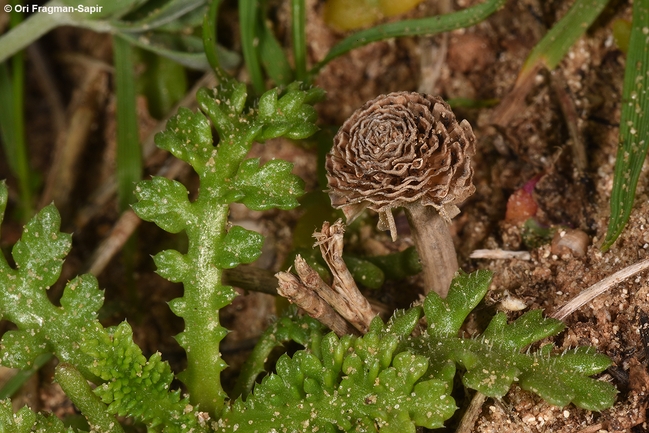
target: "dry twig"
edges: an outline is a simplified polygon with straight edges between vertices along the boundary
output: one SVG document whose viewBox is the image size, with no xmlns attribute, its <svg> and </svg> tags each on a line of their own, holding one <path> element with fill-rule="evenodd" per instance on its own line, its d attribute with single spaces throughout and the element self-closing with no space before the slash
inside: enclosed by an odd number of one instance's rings
<svg viewBox="0 0 649 433">
<path fill-rule="evenodd" d="M 649 258 L 637 263 L 636 263 L 621 270 L 593 285 L 571 300 L 558 310 L 550 316 L 560 320 L 564 320 L 570 314 L 619 283 L 649 268 Z"/>
<path fill-rule="evenodd" d="M 516 259 L 528 261 L 531 260 L 531 254 L 527 251 L 512 251 L 497 249 L 479 249 L 474 251 L 470 254 L 470 258 L 475 259 Z"/>
<path fill-rule="evenodd" d="M 328 222 L 324 223 L 321 231 L 314 234 L 323 256 L 333 275 L 333 283 L 331 287 L 315 272 L 300 255 L 296 256 L 294 263 L 299 279 L 289 274 L 281 272 L 276 276 L 280 281 L 279 294 L 286 297 L 313 317 L 319 320 L 339 335 L 358 332 L 350 332 L 351 327 L 341 325 L 336 317 L 348 322 L 362 334 L 366 333 L 372 320 L 376 315 L 369 302 L 359 291 L 342 257 L 344 225 L 340 219 L 332 225 Z"/>
<path fill-rule="evenodd" d="M 367 332 L 370 323 L 376 314 L 368 301 L 359 290 L 342 257 L 344 226 L 341 220 L 337 220 L 333 225 L 325 221 L 320 232 L 315 232 L 313 236 L 315 237 L 323 258 L 333 274 L 333 281 L 332 288 L 335 295 L 328 301 L 332 307 L 363 333 Z"/>
<path fill-rule="evenodd" d="M 308 314 L 328 327 L 339 336 L 350 334 L 358 334 L 358 332 L 323 299 L 315 292 L 303 284 L 297 277 L 290 273 L 286 272 L 280 272 L 275 275 L 279 282 L 278 293 L 293 303 L 297 305 Z"/>
</svg>

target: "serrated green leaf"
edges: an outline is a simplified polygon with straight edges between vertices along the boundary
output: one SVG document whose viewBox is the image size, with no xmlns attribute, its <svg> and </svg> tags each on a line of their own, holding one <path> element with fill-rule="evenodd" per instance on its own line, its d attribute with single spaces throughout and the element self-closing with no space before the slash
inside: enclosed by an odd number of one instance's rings
<svg viewBox="0 0 649 433">
<path fill-rule="evenodd" d="M 321 323 L 307 315 L 298 316 L 296 307 L 289 307 L 284 315 L 270 325 L 260 337 L 253 351 L 243 365 L 232 394 L 234 398 L 241 397 L 245 399 L 250 392 L 258 376 L 265 371 L 264 367 L 272 351 L 290 341 L 296 342 L 304 346 L 310 346 L 315 353 L 321 353 L 317 348 L 324 327 Z M 322 372 L 322 364 L 320 364 Z"/>
<path fill-rule="evenodd" d="M 67 254 L 71 246 L 71 238 L 69 234 L 60 233 L 58 229 L 60 225 L 60 217 L 58 212 L 52 204 L 42 209 L 35 217 L 30 220 L 23 230 L 21 238 L 13 247 L 12 254 L 17 266 L 25 273 L 31 271 L 28 276 L 39 281 L 39 286 L 46 288 L 55 282 L 59 275 L 63 257 Z"/>
<path fill-rule="evenodd" d="M 311 105 L 323 100 L 325 98 L 326 94 L 325 90 L 319 87 L 313 86 L 306 90 L 306 95 L 304 103 Z"/>
<path fill-rule="evenodd" d="M 507 393 L 514 381 L 518 380 L 518 375 L 522 372 L 516 366 L 515 362 L 503 362 L 502 357 L 496 356 L 488 357 L 490 356 L 485 354 L 487 356 L 482 356 L 478 360 L 462 377 L 463 384 L 468 387 L 484 393 L 489 396 L 501 396 Z"/>
<path fill-rule="evenodd" d="M 549 403 L 558 406 L 562 407 L 567 405 L 575 398 L 575 394 L 572 389 L 566 389 L 565 385 L 555 373 L 550 370 L 549 375 L 527 375 L 520 379 L 520 387 L 525 390 L 530 391 L 540 396 Z"/>
<path fill-rule="evenodd" d="M 452 380 L 455 364 L 466 370 L 462 377 L 463 384 L 490 397 L 499 398 L 507 393 L 513 382 L 518 381 L 522 388 L 537 393 L 552 404 L 563 405 L 573 403 L 581 408 L 600 410 L 613 404 L 615 393 L 615 387 L 587 377 L 602 371 L 610 365 L 609 359 L 590 348 L 582 348 L 559 355 L 552 355 L 553 344 L 546 344 L 537 351 L 523 354 L 519 351 L 531 344 L 558 333 L 564 328 L 563 323 L 554 319 L 544 318 L 541 311 L 527 312 L 509 325 L 503 312 L 496 315 L 482 335 L 471 338 L 458 338 L 457 325 L 467 312 L 484 294 L 489 285 L 490 273 L 468 275 L 458 274 L 452 284 L 446 300 L 441 300 L 434 292 L 428 295 L 423 306 L 429 325 L 423 336 L 410 340 L 413 352 L 428 357 L 431 372 L 436 378 Z M 431 323 L 431 316 L 436 321 Z"/>
<path fill-rule="evenodd" d="M 320 129 L 314 124 L 309 122 L 302 122 L 304 123 L 299 123 L 291 127 L 289 131 L 285 133 L 286 137 L 291 139 L 298 140 L 304 139 L 309 137 Z"/>
<path fill-rule="evenodd" d="M 42 353 L 52 353 L 61 361 L 73 365 L 88 379 L 98 381 L 102 380 L 109 384 L 110 392 L 102 396 L 112 414 L 127 414 L 151 427 L 164 421 L 165 431 L 180 433 L 190 429 L 201 431 L 193 411 L 187 411 L 188 401 L 180 400 L 178 392 L 169 392 L 169 385 L 173 377 L 169 366 L 161 362 L 158 354 L 146 361 L 138 345 L 133 342 L 130 327 L 124 323 L 113 329 L 104 329 L 97 319 L 97 311 L 102 305 L 103 295 L 97 286 L 97 279 L 91 275 L 77 277 L 66 285 L 58 308 L 49 301 L 44 285 L 57 278 L 62 258 L 69 246 L 70 237 L 58 231 L 59 217 L 54 207 L 50 206 L 44 209 L 27 224 L 21 241 L 15 248 L 17 269 L 11 269 L 0 255 L 0 309 L 5 317 L 17 326 L 17 330 L 4 333 L 0 347 L 0 361 L 5 365 L 26 368 Z M 58 418 L 37 416 L 36 424 L 31 423 L 29 427 L 44 432 L 66 431 Z"/>
<path fill-rule="evenodd" d="M 270 139 L 279 137 L 283 136 L 288 133 L 291 129 L 293 125 L 289 122 L 283 121 L 275 121 L 275 122 L 264 126 L 261 131 L 255 139 L 260 142 L 264 142 Z"/>
<path fill-rule="evenodd" d="M 319 100 L 324 96 L 324 92 L 315 88 L 303 89 L 301 83 L 293 82 L 287 88 L 285 93 L 277 100 L 277 95 L 266 92 L 262 98 L 264 102 L 262 111 L 261 101 L 258 120 L 262 125 L 261 132 L 256 136 L 256 140 L 261 141 L 283 136 L 293 139 L 301 139 L 309 137 L 319 129 L 315 124 L 317 113 L 311 105 Z"/>
<path fill-rule="evenodd" d="M 213 144 L 212 132 L 209 122 L 202 113 L 198 112 L 194 113 L 185 107 L 181 107 L 176 115 L 171 118 L 167 123 L 166 129 L 155 136 L 155 142 L 158 147 L 168 151 L 178 158 L 190 164 L 198 173 L 202 173 L 206 165 L 216 157 L 216 150 Z"/>
<path fill-rule="evenodd" d="M 483 334 L 484 338 L 494 341 L 498 340 L 499 344 L 504 348 L 519 351 L 528 345 L 534 342 L 539 341 L 549 336 L 556 335 L 566 327 L 560 320 L 549 318 L 543 318 L 541 310 L 534 310 L 525 313 L 511 324 L 507 325 L 507 319 L 505 313 L 498 313 L 492 320 Z"/>
<path fill-rule="evenodd" d="M 226 106 L 229 108 L 231 113 L 236 115 L 241 114 L 245 106 L 247 99 L 248 95 L 246 85 L 247 84 L 239 82 L 234 84 L 232 92 L 227 101 L 225 101 Z"/>
<path fill-rule="evenodd" d="M 612 384 L 587 377 L 575 375 L 570 375 L 565 380 L 575 393 L 574 397 L 572 401 L 575 405 L 581 408 L 592 411 L 600 411 L 612 407 L 615 402 L 618 392 Z"/>
<path fill-rule="evenodd" d="M 169 392 L 169 386 L 174 377 L 168 364 L 162 361 L 159 353 L 154 354 L 147 360 L 132 340 L 132 330 L 125 321 L 116 327 L 110 329 L 112 333 L 108 348 L 100 362 L 95 361 L 94 369 L 106 382 L 96 388 L 94 392 L 109 406 L 109 413 L 149 420 L 149 426 L 156 426 L 156 419 L 165 424 L 165 431 L 182 432 L 194 429 L 200 431 L 195 415 L 185 410 L 189 401 L 181 399 L 178 392 Z M 168 414 L 173 413 L 173 421 Z M 118 373 L 114 369 L 123 373 Z"/>
<path fill-rule="evenodd" d="M 259 159 L 248 159 L 242 163 L 234 181 L 233 189 L 242 193 L 243 197 L 237 200 L 253 210 L 265 210 L 273 208 L 290 209 L 299 205 L 297 198 L 304 193 L 303 182 L 300 178 L 291 173 L 293 167 L 291 163 L 281 160 L 272 160 L 259 167 Z"/>
<path fill-rule="evenodd" d="M 423 308 L 428 324 L 428 333 L 433 336 L 440 337 L 446 337 L 456 335 L 468 315 L 482 299 L 488 290 L 492 276 L 491 272 L 482 270 L 472 274 L 467 274 L 461 271 L 457 274 L 452 283 L 446 299 L 442 299 L 433 292 L 426 297 Z"/>
<path fill-rule="evenodd" d="M 97 319 L 98 315 L 97 313 L 103 304 L 104 300 L 104 295 L 102 291 L 98 289 L 96 280 L 93 278 L 82 278 L 78 277 L 68 282 L 60 299 L 61 309 L 70 319 L 79 323 L 84 323 L 93 321 Z"/>
<path fill-rule="evenodd" d="M 38 416 L 26 406 L 22 408 L 14 415 L 11 402 L 9 399 L 0 401 L 0 433 L 32 433 L 32 428 L 35 424 Z"/>
<path fill-rule="evenodd" d="M 217 257 L 215 265 L 220 268 L 225 269 L 233 268 L 240 264 L 250 263 L 257 259 L 261 253 L 261 248 L 263 244 L 263 236 L 256 232 L 245 229 L 239 226 L 234 226 L 228 232 L 223 241 L 217 249 Z"/>
<path fill-rule="evenodd" d="M 172 282 L 182 282 L 190 274 L 192 267 L 186 256 L 175 250 L 164 250 L 154 256 L 153 258 L 157 268 L 156 271 L 162 277 Z"/>
<path fill-rule="evenodd" d="M 414 307 L 407 310 L 397 310 L 390 319 L 386 325 L 388 330 L 400 336 L 406 337 L 412 333 L 423 314 L 423 309 L 420 307 Z"/>
<path fill-rule="evenodd" d="M 207 114 L 221 138 L 231 135 L 234 130 L 233 120 L 229 114 L 231 114 L 226 104 L 229 104 L 229 99 L 227 99 L 229 94 L 228 89 L 221 87 L 221 88 L 209 90 L 204 88 L 199 89 L 196 96 L 197 100 L 202 111 Z"/>
<path fill-rule="evenodd" d="M 306 93 L 299 91 L 290 91 L 281 97 L 278 101 L 278 107 L 281 113 L 289 120 L 293 120 L 298 117 L 297 115 L 299 110 L 302 106 L 306 98 Z"/>
<path fill-rule="evenodd" d="M 13 330 L 4 333 L 0 342 L 0 364 L 7 367 L 13 368 L 24 369 L 29 368 L 36 357 L 42 354 L 49 352 L 50 348 L 44 336 L 32 331 Z"/>
<path fill-rule="evenodd" d="M 595 348 L 587 346 L 583 346 L 567 352 L 558 357 L 556 361 L 558 368 L 572 368 L 584 375 L 591 375 L 601 373 L 613 364 L 608 357 L 602 354 L 597 353 Z"/>
<path fill-rule="evenodd" d="M 267 91 L 260 97 L 258 105 L 259 114 L 259 118 L 264 121 L 272 119 L 272 116 L 275 115 L 278 107 L 278 89 L 274 88 Z"/>
<path fill-rule="evenodd" d="M 191 204 L 188 199 L 188 192 L 184 186 L 180 182 L 162 177 L 155 176 L 152 180 L 139 182 L 136 188 L 135 192 L 138 202 L 132 205 L 133 209 L 140 218 L 155 223 L 164 230 L 171 233 L 177 233 L 186 228 L 188 222 L 193 221 L 193 216 L 190 211 Z"/>
</svg>

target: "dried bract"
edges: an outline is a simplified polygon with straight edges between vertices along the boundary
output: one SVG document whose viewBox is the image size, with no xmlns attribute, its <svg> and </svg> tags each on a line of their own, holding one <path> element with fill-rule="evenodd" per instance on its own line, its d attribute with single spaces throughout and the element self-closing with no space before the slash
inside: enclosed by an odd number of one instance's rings
<svg viewBox="0 0 649 433">
<path fill-rule="evenodd" d="M 434 207 L 447 221 L 457 213 L 456 205 L 472 194 L 475 189 L 472 183 L 473 171 L 470 158 L 475 153 L 475 137 L 467 120 L 458 122 L 449 105 L 439 97 L 409 92 L 397 92 L 378 97 L 368 102 L 354 113 L 343 125 L 334 139 L 334 144 L 326 163 L 329 192 L 333 207 L 342 208 L 348 220 L 352 220 L 366 207 L 381 213 L 381 229 L 391 228 L 391 209 L 421 200 L 421 205 Z"/>
<path fill-rule="evenodd" d="M 455 206 L 473 193 L 471 157 L 475 152 L 475 136 L 467 120 L 458 122 L 449 105 L 438 97 L 418 93 L 399 92 L 381 96 L 368 102 L 354 113 L 343 125 L 335 137 L 333 146 L 326 163 L 329 193 L 333 206 L 342 209 L 349 222 L 367 207 L 379 213 L 379 229 L 390 230 L 392 238 L 396 239 L 396 225 L 391 210 L 396 207 L 404 207 L 413 238 L 422 264 L 426 292 L 432 290 L 445 298 L 455 273 L 459 267 L 451 235 L 447 225 L 460 210 Z"/>
</svg>

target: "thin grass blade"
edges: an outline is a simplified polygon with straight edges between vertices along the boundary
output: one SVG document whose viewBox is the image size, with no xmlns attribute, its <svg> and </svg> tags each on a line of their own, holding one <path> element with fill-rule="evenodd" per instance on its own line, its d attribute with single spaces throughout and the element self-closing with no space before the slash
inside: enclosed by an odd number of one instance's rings
<svg viewBox="0 0 649 433">
<path fill-rule="evenodd" d="M 292 18 L 292 27 L 291 27 L 295 65 L 295 70 L 297 81 L 306 81 L 307 77 L 306 60 L 306 38 L 305 21 L 306 21 L 304 0 L 291 0 Z"/>
<path fill-rule="evenodd" d="M 111 24 L 117 29 L 124 32 L 138 32 L 147 31 L 161 26 L 174 21 L 205 4 L 206 0 L 172 0 L 167 2 L 161 7 L 153 9 L 149 14 L 142 18 L 135 21 L 113 21 Z"/>
<path fill-rule="evenodd" d="M 564 17 L 554 25 L 534 48 L 527 59 L 521 71 L 520 75 L 524 75 L 526 71 L 534 69 L 536 64 L 540 63 L 550 70 L 554 69 L 565 56 L 574 43 L 583 35 L 599 15 L 609 2 L 609 0 L 577 0 Z"/>
<path fill-rule="evenodd" d="M 239 1 L 239 10 L 241 34 L 241 42 L 244 60 L 253 86 L 257 94 L 261 95 L 265 89 L 265 84 L 259 56 L 259 35 L 255 34 L 258 29 L 258 18 L 259 4 L 258 0 Z"/>
<path fill-rule="evenodd" d="M 9 165 L 18 182 L 20 194 L 20 217 L 23 222 L 27 222 L 34 212 L 32 187 L 35 183 L 32 178 L 32 174 L 29 167 L 27 146 L 25 134 L 24 101 L 24 81 L 25 75 L 24 55 L 22 51 L 15 54 L 10 61 L 0 65 L 0 120 L 0 133 Z M 10 24 L 12 28 L 19 27 L 22 20 L 22 13 L 16 12 L 14 8 L 10 16 Z"/>
<path fill-rule="evenodd" d="M 649 0 L 635 0 L 633 7 L 633 18 L 626 65 L 622 102 L 620 128 L 620 134 L 610 206 L 611 215 L 606 236 L 602 247 L 604 251 L 608 250 L 622 232 L 629 219 L 633 206 L 637 185 L 649 146 Z"/>
<path fill-rule="evenodd" d="M 335 58 L 357 48 L 373 42 L 397 37 L 430 35 L 472 26 L 482 21 L 504 6 L 507 0 L 487 0 L 485 2 L 464 10 L 440 16 L 435 16 L 421 19 L 405 20 L 381 25 L 362 31 L 353 34 L 334 46 L 323 60 L 316 64 L 310 72 L 312 76 L 316 75 L 320 69 Z"/>
<path fill-rule="evenodd" d="M 135 77 L 133 67 L 133 52 L 129 41 L 116 35 L 113 40 L 117 102 L 117 164 L 118 200 L 120 212 L 125 210 L 136 200 L 133 192 L 136 183 L 141 179 L 142 165 L 141 150 L 139 141 L 136 106 Z"/>
</svg>

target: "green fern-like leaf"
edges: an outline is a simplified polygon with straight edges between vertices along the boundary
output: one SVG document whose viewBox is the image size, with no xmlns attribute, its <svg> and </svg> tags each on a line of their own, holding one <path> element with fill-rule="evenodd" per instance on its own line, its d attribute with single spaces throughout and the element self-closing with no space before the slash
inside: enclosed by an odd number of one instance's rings
<svg viewBox="0 0 649 433">
<path fill-rule="evenodd" d="M 245 399 L 252 389 L 256 379 L 260 374 L 265 373 L 265 365 L 271 352 L 279 346 L 292 341 L 305 346 L 317 347 L 321 340 L 324 327 L 321 323 L 307 315 L 298 316 L 297 307 L 291 306 L 285 311 L 283 316 L 273 322 L 260 337 L 253 351 L 243 365 L 232 395 L 237 398 L 241 396 Z"/>
<path fill-rule="evenodd" d="M 213 414 L 221 411 L 227 397 L 220 384 L 220 373 L 226 366 L 220 355 L 219 344 L 228 331 L 219 324 L 218 311 L 230 303 L 235 295 L 234 288 L 222 284 L 222 270 L 253 262 L 261 253 L 263 238 L 260 234 L 228 223 L 229 204 L 239 202 L 254 210 L 289 209 L 298 206 L 297 198 L 303 193 L 303 182 L 291 172 L 293 165 L 285 161 L 273 160 L 261 165 L 257 159 L 245 159 L 253 143 L 281 136 L 292 138 L 304 137 L 316 131 L 316 113 L 311 105 L 322 96 L 322 91 L 297 84 L 289 85 L 282 94 L 277 90 L 268 91 L 258 103 L 248 100 L 245 84 L 225 79 L 214 90 L 202 89 L 196 94 L 201 111 L 195 113 L 183 108 L 170 119 L 165 130 L 156 136 L 156 144 L 192 166 L 201 179 L 198 198 L 190 203 L 184 186 L 171 180 L 156 178 L 139 184 L 135 193 L 139 201 L 134 206 L 135 212 L 143 219 L 154 222 L 165 230 L 173 232 L 186 231 L 190 246 L 186 254 L 175 251 L 163 251 L 154 257 L 159 274 L 172 281 L 184 283 L 184 295 L 168 303 L 173 312 L 184 320 L 186 329 L 175 338 L 187 353 L 187 369 L 178 375 L 190 392 L 192 403 Z M 216 137 L 212 133 L 212 125 L 216 131 Z"/>
<path fill-rule="evenodd" d="M 182 432 L 191 426 L 196 428 L 197 420 L 194 412 L 180 413 L 175 411 L 180 407 L 187 408 L 189 403 L 187 399 L 181 399 L 179 391 L 169 392 L 171 382 L 174 377 L 167 363 L 162 361 L 160 353 L 154 354 L 147 360 L 136 345 L 132 343 L 132 329 L 124 322 L 111 330 L 111 345 L 106 356 L 93 367 L 106 382 L 96 388 L 95 392 L 108 406 L 109 412 L 122 416 L 130 416 L 136 419 L 147 419 L 147 424 L 150 429 L 165 425 L 165 431 Z M 179 419 L 169 424 L 169 414 L 174 413 Z M 144 397 L 147 401 L 143 402 Z"/>
<path fill-rule="evenodd" d="M 285 209 L 291 209 L 299 205 L 297 200 L 304 192 L 304 182 L 298 177 L 291 174 L 292 164 L 281 160 L 272 160 L 260 167 L 258 159 L 250 159 L 242 163 L 233 183 L 232 189 L 237 195 L 234 201 L 242 203 L 252 210 L 266 210 L 274 208 Z"/>
<path fill-rule="evenodd" d="M 509 325 L 506 315 L 500 312 L 492 320 L 482 335 L 471 338 L 459 338 L 458 333 L 468 311 L 475 307 L 488 288 L 491 280 L 490 272 L 480 271 L 471 275 L 461 274 L 456 277 L 446 300 L 433 293 L 429 294 L 424 303 L 424 309 L 428 323 L 427 331 L 423 336 L 413 340 L 412 350 L 429 358 L 435 375 L 444 368 L 453 369 L 454 365 L 462 367 L 465 371 L 462 377 L 464 385 L 491 397 L 501 397 L 508 392 L 513 382 L 518 382 L 522 388 L 537 393 L 549 402 L 561 406 L 571 403 L 588 410 L 600 410 L 612 406 L 617 392 L 612 385 L 587 377 L 601 372 L 610 365 L 610 360 L 604 355 L 596 354 L 592 348 L 580 348 L 573 352 L 555 355 L 551 354 L 553 346 L 549 344 L 535 352 L 521 353 L 524 348 L 543 339 L 557 334 L 564 329 L 564 324 L 556 319 L 544 318 L 539 310 L 527 312 Z"/>
<path fill-rule="evenodd" d="M 152 427 L 163 423 L 165 431 L 181 433 L 192 427 L 196 432 L 204 430 L 187 400 L 181 400 L 178 392 L 171 392 L 169 388 L 173 376 L 168 365 L 157 354 L 146 360 L 132 338 L 132 331 L 126 322 L 115 328 L 104 329 L 97 319 L 97 312 L 103 303 L 103 293 L 98 289 L 96 278 L 90 275 L 80 276 L 67 283 L 58 307 L 47 299 L 46 291 L 59 275 L 63 259 L 70 246 L 70 235 L 59 232 L 60 216 L 52 205 L 42 210 L 26 225 L 21 239 L 12 250 L 16 268 L 10 267 L 4 257 L 0 256 L 0 311 L 3 317 L 14 323 L 18 329 L 4 333 L 0 345 L 0 361 L 2 365 L 23 369 L 29 367 L 40 354 L 51 352 L 61 361 L 75 366 L 88 379 L 100 385 L 95 391 L 107 405 L 107 412 L 113 414 L 127 414 Z M 37 431 L 50 432 L 66 431 L 59 428 L 56 419 L 37 415 L 32 425 L 48 425 Z M 32 416 L 28 411 L 20 411 L 13 420 L 16 431 L 20 431 L 22 420 Z M 0 200 L 3 196 L 4 184 L 0 184 Z"/>
<path fill-rule="evenodd" d="M 267 431 L 283 429 L 304 432 L 316 430 L 333 431 L 372 431 L 391 432 L 414 431 L 417 426 L 439 428 L 456 410 L 455 402 L 450 395 L 451 383 L 446 379 L 429 376 L 429 359 L 401 348 L 419 319 L 422 310 L 413 308 L 385 325 L 377 318 L 373 321 L 370 331 L 363 337 L 344 336 L 340 339 L 332 333 L 326 335 L 314 349 L 297 352 L 291 359 L 284 354 L 276 364 L 277 374 L 267 376 L 246 401 L 239 400 L 226 410 L 219 424 L 226 431 Z"/>
<path fill-rule="evenodd" d="M 62 422 L 53 415 L 45 416 L 36 413 L 27 407 L 21 408 L 18 412 L 14 414 L 12 409 L 11 400 L 0 400 L 0 433 L 76 433 L 77 430 L 70 428 L 66 428 Z"/>
</svg>

